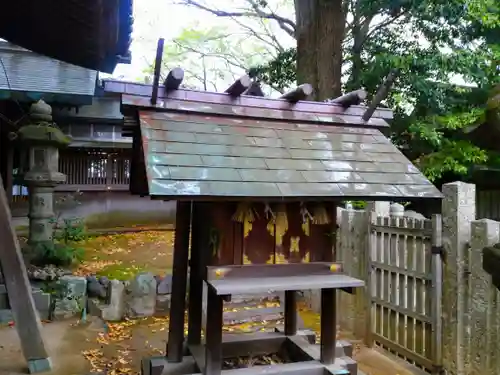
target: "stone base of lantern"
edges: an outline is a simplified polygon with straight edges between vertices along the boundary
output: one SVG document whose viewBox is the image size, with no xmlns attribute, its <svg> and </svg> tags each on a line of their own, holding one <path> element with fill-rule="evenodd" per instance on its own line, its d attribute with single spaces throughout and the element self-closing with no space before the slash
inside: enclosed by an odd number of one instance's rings
<svg viewBox="0 0 500 375">
<path fill-rule="evenodd" d="M 30 374 L 45 372 L 50 371 L 52 368 L 51 358 L 43 358 L 41 359 L 32 359 L 28 360 L 28 369 Z"/>
</svg>

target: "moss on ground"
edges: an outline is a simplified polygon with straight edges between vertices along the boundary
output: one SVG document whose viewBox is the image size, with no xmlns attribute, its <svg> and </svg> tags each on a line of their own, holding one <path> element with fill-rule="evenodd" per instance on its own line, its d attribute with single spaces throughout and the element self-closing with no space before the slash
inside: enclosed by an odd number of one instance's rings
<svg viewBox="0 0 500 375">
<path fill-rule="evenodd" d="M 128 233 L 111 235 L 95 236 L 90 237 L 80 245 L 85 251 L 83 260 L 75 270 L 75 274 L 95 274 L 121 280 L 127 280 L 142 272 L 151 272 L 156 275 L 164 275 L 171 272 L 172 264 L 174 231 L 148 231 L 146 232 Z"/>
<path fill-rule="evenodd" d="M 129 264 L 117 263 L 118 264 L 113 264 L 106 266 L 102 269 L 97 272 L 97 276 L 105 276 L 111 279 L 115 279 L 123 281 L 129 280 L 139 273 L 148 271 L 148 269 L 142 267 Z"/>
</svg>

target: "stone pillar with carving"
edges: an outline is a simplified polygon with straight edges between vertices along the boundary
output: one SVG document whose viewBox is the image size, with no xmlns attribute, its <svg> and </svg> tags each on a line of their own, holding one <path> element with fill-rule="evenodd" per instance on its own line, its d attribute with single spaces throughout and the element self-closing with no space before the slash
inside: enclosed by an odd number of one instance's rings
<svg viewBox="0 0 500 375">
<path fill-rule="evenodd" d="M 65 182 L 66 176 L 58 171 L 59 157 L 59 148 L 70 144 L 71 138 L 65 135 L 52 121 L 52 107 L 41 100 L 31 105 L 29 117 L 29 122 L 21 127 L 18 132 L 19 139 L 28 149 L 29 168 L 25 173 L 23 178 L 29 192 L 29 245 L 35 249 L 41 245 L 53 243 L 53 220 L 55 216 L 54 211 L 54 189 L 56 185 Z"/>
</svg>

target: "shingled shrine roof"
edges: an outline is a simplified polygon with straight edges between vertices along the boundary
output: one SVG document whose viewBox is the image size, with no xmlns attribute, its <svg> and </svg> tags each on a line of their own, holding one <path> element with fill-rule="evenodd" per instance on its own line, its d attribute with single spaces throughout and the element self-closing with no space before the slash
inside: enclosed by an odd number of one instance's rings
<svg viewBox="0 0 500 375">
<path fill-rule="evenodd" d="M 139 109 L 140 128 L 145 167 L 150 195 L 169 199 L 215 197 L 228 198 L 266 198 L 273 199 L 296 198 L 362 199 L 379 200 L 429 198 L 442 198 L 441 194 L 397 148 L 379 130 L 389 125 L 384 120 L 392 117 L 391 110 L 377 109 L 370 121 L 364 121 L 361 115 L 366 108 L 359 106 L 344 107 L 335 104 L 308 102 L 301 102 L 291 105 L 283 100 L 248 97 L 230 98 L 227 94 L 207 93 L 181 89 L 169 92 L 160 88 L 157 105 L 150 103 L 151 86 L 107 81 L 104 90 L 122 93 L 122 105 Z"/>
</svg>

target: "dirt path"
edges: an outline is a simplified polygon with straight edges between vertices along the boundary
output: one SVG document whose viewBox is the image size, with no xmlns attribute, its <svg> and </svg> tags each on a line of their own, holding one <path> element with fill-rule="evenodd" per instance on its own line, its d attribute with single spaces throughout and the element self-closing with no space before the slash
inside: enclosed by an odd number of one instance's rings
<svg viewBox="0 0 500 375">
<path fill-rule="evenodd" d="M 45 324 L 43 330 L 44 339 L 53 364 L 53 370 L 49 375 L 85 375 L 91 372 L 98 372 L 107 370 L 107 375 L 125 375 L 140 374 L 140 362 L 143 357 L 165 353 L 168 321 L 163 318 L 152 318 L 113 324 L 105 324 L 100 319 L 94 318 L 85 324 L 79 324 L 75 321 L 57 322 Z M 0 331 L 0 375 L 11 375 L 26 374 L 24 359 L 20 350 L 20 345 L 15 328 L 3 326 Z"/>
<path fill-rule="evenodd" d="M 80 375 L 107 370 L 107 375 L 140 375 L 140 364 L 143 357 L 154 355 L 160 355 L 165 352 L 168 326 L 168 318 L 151 318 L 106 325 L 100 320 L 95 318 L 86 324 L 79 324 L 75 321 L 50 323 L 44 325 L 43 334 L 55 369 L 49 375 Z M 0 375 L 12 375 L 25 374 L 25 363 L 19 347 L 19 343 L 15 329 L 11 327 L 1 327 L 0 333 Z M 377 351 L 358 346 L 355 351 L 355 357 L 365 375 L 415 375 L 404 367 L 388 358 Z"/>
<path fill-rule="evenodd" d="M 349 332 L 342 331 L 341 327 L 338 327 L 338 339 L 343 339 L 352 342 L 354 347 L 354 359 L 359 363 L 359 369 L 366 375 L 414 375 L 416 374 L 399 363 L 394 361 L 381 353 L 380 351 L 367 348 L 358 341 L 360 340 L 354 340 L 352 336 Z M 308 328 L 318 333 L 320 332 L 320 318 L 319 314 L 313 312 L 302 306 L 300 308 L 300 314 L 306 328 Z"/>
<path fill-rule="evenodd" d="M 91 317 L 86 324 L 81 324 L 76 321 L 57 322 L 44 324 L 43 332 L 48 351 L 53 361 L 54 371 L 50 375 L 83 375 L 93 372 L 98 372 L 106 370 L 108 375 L 140 375 L 140 364 L 143 357 L 162 354 L 165 352 L 168 328 L 168 317 L 162 317 L 141 319 L 117 323 L 105 323 L 99 319 Z M 24 359 L 21 353 L 18 338 L 14 327 L 3 326 L 0 330 L 0 375 L 16 375 L 26 373 Z M 355 344 L 355 358 L 358 362 L 361 370 L 366 375 L 415 375 L 403 366 L 376 351 Z M 301 311 L 305 325 L 318 332 L 319 324 L 319 315 L 307 311 Z M 231 332 L 247 332 L 247 325 L 231 326 Z M 347 333 L 340 332 L 339 338 L 349 338 Z"/>
<path fill-rule="evenodd" d="M 369 349 L 362 346 L 355 356 L 355 358 L 358 362 L 359 368 L 364 374 L 369 375 L 414 375 L 422 373 L 419 370 L 411 371 L 406 367 L 382 354 L 380 350 Z"/>
<path fill-rule="evenodd" d="M 43 333 L 48 352 L 51 357 L 55 370 L 53 374 L 61 375 L 82 374 L 87 373 L 89 367 L 87 362 L 81 354 L 83 347 L 89 343 L 86 339 L 90 332 L 73 326 L 73 321 L 61 322 L 44 324 Z M 26 374 L 27 372 L 25 360 L 20 349 L 20 345 L 17 333 L 14 327 L 9 327 L 5 326 L 0 328 L 0 375 L 11 375 Z"/>
</svg>

